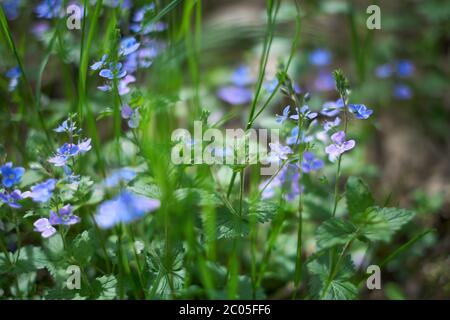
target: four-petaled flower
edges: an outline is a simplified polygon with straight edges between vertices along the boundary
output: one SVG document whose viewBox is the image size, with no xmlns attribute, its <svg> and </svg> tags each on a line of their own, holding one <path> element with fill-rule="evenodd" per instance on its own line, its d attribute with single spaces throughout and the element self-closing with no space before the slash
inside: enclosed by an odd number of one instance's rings
<svg viewBox="0 0 450 320">
<path fill-rule="evenodd" d="M 112 199 L 104 202 L 99 205 L 95 219 L 99 227 L 103 229 L 110 228 L 119 223 L 129 223 L 143 217 L 147 213 L 157 210 L 160 206 L 160 201 L 156 199 L 153 199 L 124 190 L 122 190 L 119 195 Z"/>
<path fill-rule="evenodd" d="M 51 197 L 54 189 L 55 189 L 57 181 L 56 179 L 49 179 L 41 183 L 35 185 L 30 188 L 30 191 L 25 192 L 21 195 L 25 198 L 31 197 L 34 202 L 40 202 L 44 203 L 48 201 Z"/>
<path fill-rule="evenodd" d="M 16 189 L 10 193 L 4 192 L 0 192 L 0 201 L 1 201 L 9 206 L 9 207 L 19 209 L 17 208 L 21 208 L 21 206 L 18 202 L 18 200 L 24 199 L 23 198 L 21 191 Z"/>
<path fill-rule="evenodd" d="M 25 171 L 25 169 L 21 167 L 13 167 L 11 162 L 9 162 L 2 166 L 1 166 L 0 170 L 3 177 L 2 183 L 6 188 L 10 188 L 11 187 L 15 184 L 19 183 Z"/>
<path fill-rule="evenodd" d="M 339 114 L 341 110 L 344 107 L 344 103 L 342 99 L 339 99 L 335 101 L 329 101 L 323 104 L 322 109 L 320 112 L 321 114 L 329 117 L 333 117 Z"/>
<path fill-rule="evenodd" d="M 120 79 L 125 77 L 127 73 L 123 68 L 123 67 L 122 63 L 118 62 L 120 63 L 110 63 L 109 65 L 109 69 L 102 69 L 99 74 L 102 77 L 106 78 L 110 80 L 116 79 Z"/>
<path fill-rule="evenodd" d="M 277 160 L 286 160 L 288 159 L 288 155 L 293 153 L 292 149 L 288 146 L 284 146 L 279 143 L 269 143 L 269 146 L 271 150 L 271 156 Z"/>
<path fill-rule="evenodd" d="M 101 60 L 95 62 L 90 66 L 91 70 L 98 70 L 104 67 L 106 63 L 108 56 L 106 54 L 102 56 Z"/>
<path fill-rule="evenodd" d="M 304 173 L 308 173 L 312 171 L 316 171 L 321 169 L 324 165 L 324 161 L 315 157 L 313 153 L 309 151 L 305 151 L 303 155 L 303 159 L 302 164 L 301 166 Z"/>
<path fill-rule="evenodd" d="M 72 207 L 69 205 L 65 205 L 67 206 L 64 206 L 56 212 L 52 210 L 50 212 L 50 216 L 49 220 L 50 224 L 55 225 L 72 225 L 77 223 L 80 222 L 80 218 L 78 216 L 74 215 L 72 211 Z"/>
<path fill-rule="evenodd" d="M 127 37 L 121 40 L 119 52 L 120 55 L 125 56 L 126 56 L 136 51 L 137 51 L 140 46 L 140 44 L 134 37 L 130 36 L 131 37 Z"/>
<path fill-rule="evenodd" d="M 352 112 L 358 120 L 359 119 L 368 119 L 373 112 L 374 111 L 370 109 L 365 106 L 366 105 L 360 104 L 350 104 L 349 107 L 350 112 Z"/>
<path fill-rule="evenodd" d="M 289 117 L 290 106 L 288 104 L 283 110 L 282 115 L 276 115 L 276 122 L 282 124 L 286 121 Z"/>
<path fill-rule="evenodd" d="M 311 120 L 317 117 L 318 114 L 315 112 L 311 112 L 308 105 L 304 105 L 300 108 L 300 112 L 299 112 L 298 108 L 295 109 L 297 113 L 289 117 L 294 120 L 298 120 L 299 119 L 299 115 L 301 114 L 303 118 L 307 118 Z"/>
<path fill-rule="evenodd" d="M 56 229 L 51 225 L 50 221 L 46 218 L 41 218 L 34 222 L 34 230 L 41 233 L 41 236 L 44 238 L 48 238 L 52 236 L 56 233 Z"/>
<path fill-rule="evenodd" d="M 345 138 L 345 132 L 343 131 L 338 131 L 331 136 L 331 140 L 335 143 L 330 145 L 325 148 L 325 151 L 329 156 L 330 161 L 335 161 L 341 154 L 354 148 L 355 144 L 356 144 L 354 140 L 350 140 L 346 141 Z"/>
</svg>

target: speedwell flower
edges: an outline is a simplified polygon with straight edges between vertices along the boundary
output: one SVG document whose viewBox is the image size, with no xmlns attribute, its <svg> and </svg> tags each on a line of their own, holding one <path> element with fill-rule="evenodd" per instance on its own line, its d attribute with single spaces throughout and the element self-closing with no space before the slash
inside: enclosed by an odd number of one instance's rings
<svg viewBox="0 0 450 320">
<path fill-rule="evenodd" d="M 341 154 L 354 148 L 355 144 L 356 144 L 354 140 L 350 140 L 346 141 L 345 138 L 345 132 L 343 131 L 338 131 L 331 136 L 331 139 L 334 143 L 330 145 L 325 148 L 325 151 L 329 156 L 330 161 L 335 161 Z"/>
<path fill-rule="evenodd" d="M 56 233 L 56 230 L 51 224 L 47 218 L 41 218 L 34 222 L 34 230 L 41 233 L 41 236 L 44 238 L 48 238 L 52 236 Z"/>
<path fill-rule="evenodd" d="M 23 198 L 31 198 L 35 202 L 39 202 L 44 203 L 48 201 L 51 197 L 56 186 L 57 180 L 55 179 L 49 179 L 41 183 L 35 185 L 30 188 L 30 191 L 25 192 L 22 194 Z"/>
<path fill-rule="evenodd" d="M 370 109 L 365 106 L 366 105 L 360 104 L 350 104 L 349 107 L 350 112 L 352 112 L 358 120 L 359 119 L 368 119 L 373 112 L 374 111 Z"/>
<path fill-rule="evenodd" d="M 20 182 L 23 175 L 25 171 L 25 169 L 21 167 L 13 167 L 11 162 L 9 162 L 0 167 L 0 170 L 3 177 L 2 182 L 5 187 L 8 188 L 12 187 L 14 184 L 18 184 Z"/>
<path fill-rule="evenodd" d="M 52 210 L 50 211 L 50 215 L 49 222 L 53 225 L 72 225 L 77 223 L 80 222 L 80 218 L 78 216 L 74 215 L 72 211 L 72 207 L 69 205 L 65 205 L 67 206 L 64 206 L 56 212 Z"/>
</svg>

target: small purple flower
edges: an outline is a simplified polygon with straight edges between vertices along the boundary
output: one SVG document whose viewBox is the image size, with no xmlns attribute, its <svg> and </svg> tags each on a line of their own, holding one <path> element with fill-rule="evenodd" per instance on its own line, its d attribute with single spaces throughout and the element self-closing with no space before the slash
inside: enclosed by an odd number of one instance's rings
<svg viewBox="0 0 450 320">
<path fill-rule="evenodd" d="M 267 92 L 272 93 L 277 87 L 279 83 L 278 79 L 276 78 L 274 78 L 274 79 L 270 81 L 266 81 L 264 84 L 264 87 Z"/>
<path fill-rule="evenodd" d="M 410 87 L 404 84 L 396 84 L 393 90 L 393 94 L 396 99 L 401 100 L 407 100 L 411 99 L 412 95 L 412 91 Z"/>
<path fill-rule="evenodd" d="M 131 89 L 127 86 L 131 83 L 135 82 L 136 80 L 136 78 L 132 75 L 127 75 L 127 76 L 119 81 L 118 88 L 118 92 L 120 96 L 121 96 L 125 95 L 129 93 Z"/>
<path fill-rule="evenodd" d="M 44 238 L 48 238 L 52 236 L 56 233 L 56 229 L 52 226 L 47 218 L 41 218 L 34 222 L 34 230 L 41 233 L 41 236 Z"/>
<path fill-rule="evenodd" d="M 121 114 L 122 118 L 128 120 L 128 126 L 131 128 L 136 128 L 139 126 L 140 116 L 139 110 L 138 108 L 133 110 L 129 105 L 123 105 L 121 109 Z"/>
<path fill-rule="evenodd" d="M 286 142 L 289 146 L 290 145 L 301 143 L 308 143 L 314 140 L 312 136 L 307 136 L 304 130 L 302 133 L 301 133 L 299 138 L 298 133 L 298 126 L 296 126 L 291 130 L 291 135 L 286 138 Z"/>
<path fill-rule="evenodd" d="M 116 79 L 120 79 L 125 77 L 127 73 L 122 67 L 122 63 L 110 63 L 109 65 L 109 69 L 102 69 L 99 74 L 101 77 L 106 78 L 110 80 Z"/>
<path fill-rule="evenodd" d="M 332 56 L 329 50 L 321 48 L 315 50 L 309 54 L 309 60 L 312 65 L 319 66 L 325 66 L 330 64 L 331 62 Z"/>
<path fill-rule="evenodd" d="M 374 111 L 370 109 L 365 106 L 366 105 L 360 104 L 350 104 L 349 107 L 350 112 L 352 112 L 358 120 L 359 119 L 368 119 L 373 112 Z"/>
<path fill-rule="evenodd" d="M 320 71 L 314 82 L 314 86 L 315 90 L 320 91 L 331 91 L 335 89 L 335 81 L 332 74 L 328 71 L 322 71 L 324 70 Z"/>
<path fill-rule="evenodd" d="M 76 131 L 77 131 L 76 123 L 72 121 L 70 120 L 72 119 L 66 119 L 68 120 L 64 120 L 58 127 L 54 129 L 55 132 L 60 133 L 66 132 L 67 133 L 72 134 Z"/>
<path fill-rule="evenodd" d="M 113 188 L 117 186 L 122 182 L 127 183 L 134 179 L 136 176 L 136 171 L 132 169 L 126 168 L 122 168 L 113 172 L 105 179 L 104 184 L 105 186 L 109 188 Z"/>
<path fill-rule="evenodd" d="M 11 162 L 9 162 L 0 167 L 0 170 L 3 177 L 2 182 L 5 187 L 8 188 L 12 187 L 15 184 L 20 183 L 22 177 L 25 171 L 26 170 L 22 167 L 13 167 Z"/>
<path fill-rule="evenodd" d="M 49 221 L 51 225 L 72 225 L 77 223 L 80 222 L 80 218 L 78 216 L 74 215 L 72 211 L 72 207 L 70 205 L 66 205 L 59 209 L 58 213 L 52 210 L 50 212 L 50 217 Z"/>
<path fill-rule="evenodd" d="M 22 207 L 18 202 L 18 200 L 24 199 L 23 198 L 21 191 L 16 189 L 10 193 L 4 192 L 0 192 L 0 201 L 7 204 L 9 207 L 13 208 L 18 209 Z"/>
<path fill-rule="evenodd" d="M 234 85 L 239 86 L 244 86 L 252 83 L 253 81 L 249 67 L 244 65 L 241 65 L 237 68 L 236 68 L 232 75 L 232 81 Z"/>
<path fill-rule="evenodd" d="M 341 124 L 341 119 L 338 117 L 337 117 L 332 121 L 325 121 L 323 127 L 325 131 L 326 132 L 327 132 L 333 128 L 339 126 L 340 122 Z"/>
<path fill-rule="evenodd" d="M 301 166 L 304 173 L 308 173 L 313 171 L 317 171 L 324 167 L 324 161 L 315 157 L 313 153 L 308 151 L 305 151 L 303 155 L 303 161 Z"/>
<path fill-rule="evenodd" d="M 19 10 L 20 0 L 4 0 L 2 4 L 2 6 L 5 12 L 5 14 L 8 19 L 8 20 L 12 20 L 16 19 L 19 15 Z"/>
<path fill-rule="evenodd" d="M 19 79 L 21 75 L 21 71 L 19 66 L 17 66 L 7 71 L 5 75 L 6 75 L 6 77 L 10 79 L 8 90 L 11 92 L 15 90 L 19 82 Z"/>
<path fill-rule="evenodd" d="M 393 72 L 393 68 L 391 64 L 387 63 L 379 66 L 375 69 L 375 75 L 379 78 L 385 79 L 391 76 Z"/>
<path fill-rule="evenodd" d="M 306 118 L 311 120 L 317 117 L 318 114 L 315 112 L 311 112 L 308 105 L 303 105 L 299 112 L 298 108 L 296 108 L 296 110 L 297 114 L 290 116 L 290 118 L 297 121 L 299 118 L 300 113 L 302 116 L 302 118 Z"/>
<path fill-rule="evenodd" d="M 91 150 L 91 139 L 89 138 L 86 139 L 78 143 L 77 147 L 78 147 L 79 152 L 84 153 L 90 150 Z"/>
<path fill-rule="evenodd" d="M 122 190 L 119 195 L 112 199 L 104 202 L 99 205 L 95 219 L 100 228 L 105 229 L 110 228 L 119 223 L 129 223 L 143 217 L 147 213 L 157 210 L 160 206 L 160 201 L 156 199 L 152 199 L 141 195 L 136 194 L 126 190 Z"/>
<path fill-rule="evenodd" d="M 142 22 L 144 19 L 146 13 L 154 10 L 155 9 L 155 5 L 152 3 L 147 5 L 146 5 L 136 11 L 133 16 L 132 21 L 135 22 Z"/>
<path fill-rule="evenodd" d="M 342 99 L 341 98 L 335 101 L 331 101 L 325 102 L 323 106 L 322 105 L 322 109 L 320 112 L 321 114 L 326 116 L 329 117 L 333 117 L 339 114 L 344 106 L 344 103 Z"/>
<path fill-rule="evenodd" d="M 335 161 L 341 154 L 354 148 L 355 144 L 356 144 L 354 140 L 350 140 L 346 141 L 345 139 L 345 135 L 344 131 L 338 131 L 331 136 L 331 140 L 335 143 L 330 145 L 325 148 L 325 151 L 329 156 L 330 161 Z"/>
<path fill-rule="evenodd" d="M 397 72 L 398 76 L 404 78 L 412 76 L 415 70 L 415 68 L 412 62 L 408 60 L 402 60 L 397 63 Z"/>
<path fill-rule="evenodd" d="M 290 106 L 288 104 L 283 110 L 282 115 L 276 115 L 276 123 L 283 124 L 289 117 Z"/>
<path fill-rule="evenodd" d="M 119 51 L 119 55 L 126 56 L 137 51 L 140 46 L 140 44 L 134 37 L 130 36 L 131 37 L 127 37 L 121 40 Z"/>
<path fill-rule="evenodd" d="M 292 149 L 288 146 L 284 146 L 279 143 L 269 143 L 269 146 L 271 150 L 271 157 L 272 159 L 281 160 L 286 160 L 288 159 L 288 155 L 293 153 Z"/>
<path fill-rule="evenodd" d="M 228 103 L 231 105 L 243 105 L 249 103 L 252 99 L 252 91 L 249 89 L 241 87 L 235 86 L 227 86 L 220 88 L 217 93 L 219 97 L 219 98 Z"/>
<path fill-rule="evenodd" d="M 35 185 L 30 188 L 30 191 L 25 192 L 22 194 L 23 198 L 27 198 L 31 197 L 34 202 L 39 202 L 44 203 L 48 201 L 51 197 L 54 189 L 55 189 L 57 180 L 55 179 L 49 179 L 41 183 Z"/>
<path fill-rule="evenodd" d="M 107 56 L 106 54 L 102 56 L 101 60 L 98 61 L 93 63 L 90 67 L 91 70 L 98 70 L 102 68 L 106 65 L 106 60 L 107 62 L 108 54 Z"/>
<path fill-rule="evenodd" d="M 60 16 L 62 7 L 62 0 L 43 0 L 35 9 L 38 18 L 51 19 Z"/>
</svg>

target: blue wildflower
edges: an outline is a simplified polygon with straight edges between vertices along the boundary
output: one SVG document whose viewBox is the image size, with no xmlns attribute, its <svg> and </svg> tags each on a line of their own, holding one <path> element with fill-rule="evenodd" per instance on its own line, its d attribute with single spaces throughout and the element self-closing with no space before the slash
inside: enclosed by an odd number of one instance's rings
<svg viewBox="0 0 450 320">
<path fill-rule="evenodd" d="M 408 60 L 402 60 L 397 63 L 397 73 L 399 77 L 409 77 L 413 75 L 415 68 L 412 62 Z"/>
<path fill-rule="evenodd" d="M 264 83 L 264 87 L 267 92 L 272 93 L 277 87 L 279 83 L 279 82 L 277 78 L 272 79 L 274 80 L 266 81 Z"/>
<path fill-rule="evenodd" d="M 358 120 L 359 119 L 368 119 L 373 112 L 374 111 L 370 109 L 365 106 L 366 105 L 360 104 L 351 104 L 347 107 L 349 107 L 350 112 L 352 112 Z"/>
<path fill-rule="evenodd" d="M 51 19 L 57 17 L 61 14 L 62 4 L 62 0 L 43 0 L 35 9 L 38 18 Z"/>
<path fill-rule="evenodd" d="M 107 56 L 106 54 L 102 56 L 101 60 L 98 61 L 93 63 L 90 67 L 91 70 L 98 70 L 102 68 L 106 65 L 106 62 L 108 58 L 108 54 Z"/>
<path fill-rule="evenodd" d="M 311 120 L 317 117 L 318 114 L 315 112 L 311 112 L 308 105 L 303 105 L 301 109 L 300 107 L 300 112 L 297 107 L 296 110 L 297 114 L 290 116 L 290 118 L 297 121 L 298 120 L 300 115 L 302 115 L 302 118 L 306 118 Z"/>
<path fill-rule="evenodd" d="M 286 138 L 286 142 L 289 146 L 290 145 L 301 143 L 308 143 L 312 141 L 313 139 L 313 137 L 311 136 L 307 136 L 305 132 L 306 131 L 302 131 L 299 138 L 298 133 L 298 126 L 296 126 L 291 130 L 291 135 Z"/>
<path fill-rule="evenodd" d="M 106 229 L 120 223 L 129 223 L 143 217 L 147 213 L 157 210 L 160 206 L 160 201 L 156 199 L 152 199 L 141 195 L 136 194 L 126 190 L 122 190 L 119 195 L 112 199 L 104 202 L 99 206 L 95 218 L 96 222 L 100 228 Z"/>
<path fill-rule="evenodd" d="M 217 93 L 220 99 L 226 102 L 231 105 L 243 105 L 249 103 L 252 99 L 252 91 L 249 89 L 241 87 L 235 86 L 226 86 L 221 88 L 220 88 Z"/>
<path fill-rule="evenodd" d="M 57 232 L 55 228 L 51 225 L 50 221 L 46 218 L 41 218 L 34 222 L 34 230 L 40 233 L 43 238 L 48 238 L 52 236 Z"/>
<path fill-rule="evenodd" d="M 12 20 L 16 19 L 19 15 L 19 10 L 20 0 L 4 0 L 2 4 L 2 6 L 5 12 L 6 17 L 10 20 Z"/>
<path fill-rule="evenodd" d="M 330 137 L 333 142 L 334 143 L 330 145 L 325 148 L 325 152 L 328 154 L 330 162 L 331 161 L 335 161 L 341 154 L 354 148 L 356 144 L 354 140 L 350 140 L 346 141 L 345 139 L 345 135 L 344 131 L 340 131 L 335 133 Z"/>
<path fill-rule="evenodd" d="M 394 86 L 393 93 L 394 97 L 398 99 L 399 100 L 407 100 L 411 99 L 412 95 L 412 91 L 410 87 L 408 85 L 402 84 L 398 84 Z"/>
<path fill-rule="evenodd" d="M 333 76 L 329 71 L 325 71 L 324 70 L 320 71 L 314 82 L 314 86 L 315 90 L 320 91 L 331 91 L 335 89 L 335 81 Z"/>
<path fill-rule="evenodd" d="M 23 198 L 31 198 L 35 202 L 40 202 L 44 203 L 48 201 L 51 197 L 54 189 L 55 189 L 57 181 L 56 179 L 49 179 L 41 183 L 35 185 L 30 188 L 30 191 L 25 192 L 22 194 Z"/>
<path fill-rule="evenodd" d="M 19 79 L 21 76 L 21 71 L 19 66 L 17 66 L 7 71 L 5 75 L 6 75 L 6 77 L 10 79 L 8 90 L 11 92 L 15 90 L 18 84 Z"/>
<path fill-rule="evenodd" d="M 23 199 L 23 195 L 22 195 L 21 191 L 16 189 L 10 193 L 6 192 L 0 192 L 0 201 L 1 201 L 9 206 L 9 207 L 17 209 L 23 207 L 17 201 Z"/>
<path fill-rule="evenodd" d="M 244 86 L 249 84 L 253 81 L 249 67 L 244 65 L 241 65 L 237 68 L 236 68 L 232 75 L 232 81 L 235 85 L 240 86 Z"/>
<path fill-rule="evenodd" d="M 288 104 L 283 110 L 282 115 L 276 115 L 276 122 L 280 124 L 283 124 L 289 117 L 290 106 Z"/>
<path fill-rule="evenodd" d="M 155 5 L 152 3 L 142 7 L 135 12 L 132 19 L 133 22 L 142 22 L 147 12 L 153 11 L 155 9 Z"/>
<path fill-rule="evenodd" d="M 303 155 L 303 160 L 301 166 L 303 172 L 308 173 L 314 171 L 320 170 L 324 165 L 324 161 L 315 157 L 313 153 L 308 151 L 305 151 Z"/>
<path fill-rule="evenodd" d="M 122 118 L 128 120 L 128 126 L 131 128 L 137 128 L 139 125 L 140 117 L 139 108 L 134 109 L 134 110 L 128 105 L 123 105 L 121 109 L 121 114 Z"/>
<path fill-rule="evenodd" d="M 273 160 L 286 160 L 288 159 L 288 155 L 293 153 L 292 149 L 288 146 L 284 146 L 279 143 L 269 143 L 269 146 L 271 150 L 271 154 L 270 159 Z"/>
<path fill-rule="evenodd" d="M 53 130 L 58 133 L 62 133 L 64 132 L 69 134 L 73 134 L 76 130 L 77 131 L 76 123 L 71 120 L 72 119 L 65 119 L 58 127 Z M 76 132 L 79 133 L 80 131 Z"/>
<path fill-rule="evenodd" d="M 393 72 L 393 68 L 391 64 L 387 63 L 379 66 L 375 69 L 375 75 L 379 78 L 387 78 L 391 76 Z"/>
<path fill-rule="evenodd" d="M 324 123 L 323 127 L 325 131 L 326 132 L 327 132 L 333 128 L 338 126 L 341 122 L 341 119 L 338 117 L 337 117 L 332 121 L 324 121 Z"/>
<path fill-rule="evenodd" d="M 102 69 L 99 74 L 102 77 L 106 78 L 110 80 L 116 79 L 120 79 L 126 76 L 127 72 L 122 68 L 122 63 L 110 63 L 109 65 L 109 69 Z"/>
<path fill-rule="evenodd" d="M 50 212 L 50 216 L 49 221 L 51 225 L 72 225 L 77 223 L 80 222 L 80 218 L 78 216 L 74 215 L 72 211 L 72 207 L 70 205 L 66 205 L 61 208 L 58 212 L 53 211 L 52 209 Z"/>
<path fill-rule="evenodd" d="M 134 179 L 136 176 L 136 171 L 132 169 L 128 168 L 122 168 L 113 172 L 105 179 L 104 184 L 105 186 L 109 188 L 113 188 L 117 186 L 123 182 L 123 183 L 127 183 Z"/>
<path fill-rule="evenodd" d="M 329 50 L 321 48 L 315 50 L 309 54 L 309 60 L 312 65 L 319 66 L 325 66 L 330 64 L 331 62 L 332 56 Z"/>
<path fill-rule="evenodd" d="M 23 167 L 13 167 L 11 162 L 9 162 L 0 167 L 0 170 L 3 177 L 2 184 L 7 188 L 9 188 L 16 184 L 20 182 L 25 170 Z"/>
<path fill-rule="evenodd" d="M 120 45 L 119 51 L 119 55 L 126 56 L 137 51 L 140 46 L 140 44 L 134 37 L 130 36 L 131 37 L 127 37 L 121 40 Z"/>
<path fill-rule="evenodd" d="M 326 116 L 329 117 L 333 117 L 339 114 L 344 106 L 344 103 L 342 99 L 339 99 L 335 101 L 329 101 L 324 103 L 320 112 L 321 114 Z"/>
</svg>

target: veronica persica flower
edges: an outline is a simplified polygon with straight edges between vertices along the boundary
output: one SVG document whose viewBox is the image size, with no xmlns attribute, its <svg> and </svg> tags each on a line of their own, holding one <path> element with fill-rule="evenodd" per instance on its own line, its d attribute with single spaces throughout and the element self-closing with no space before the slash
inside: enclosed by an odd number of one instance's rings
<svg viewBox="0 0 450 320">
<path fill-rule="evenodd" d="M 160 206 L 160 201 L 156 199 L 152 199 L 141 195 L 136 194 L 126 190 L 122 190 L 119 195 L 112 199 L 104 202 L 99 206 L 96 214 L 95 219 L 100 228 L 106 229 L 110 228 L 119 223 L 129 223 L 141 218 L 150 212 L 157 210 Z"/>
<path fill-rule="evenodd" d="M 415 68 L 413 64 L 413 63 L 408 60 L 402 60 L 398 62 L 396 67 L 397 69 L 397 73 L 399 76 L 400 77 L 409 77 L 413 75 Z"/>
<path fill-rule="evenodd" d="M 104 67 L 106 63 L 108 56 L 106 54 L 102 56 L 101 60 L 98 61 L 93 63 L 90 67 L 91 70 L 98 70 Z"/>
<path fill-rule="evenodd" d="M 354 148 L 355 144 L 356 144 L 354 140 L 350 140 L 346 141 L 345 132 L 343 131 L 338 131 L 331 136 L 331 139 L 334 143 L 330 145 L 325 148 L 325 152 L 328 154 L 330 161 L 335 161 L 341 154 Z"/>
<path fill-rule="evenodd" d="M 35 9 L 38 18 L 51 19 L 60 15 L 62 7 L 62 0 L 43 0 Z"/>
<path fill-rule="evenodd" d="M 410 87 L 404 84 L 398 84 L 394 86 L 393 93 L 394 97 L 399 100 L 407 100 L 411 99 L 412 95 L 412 91 Z"/>
<path fill-rule="evenodd" d="M 19 82 L 19 79 L 21 75 L 21 71 L 18 65 L 15 67 L 7 71 L 5 75 L 6 75 L 6 77 L 10 79 L 9 85 L 8 86 L 8 90 L 11 92 L 15 90 Z"/>
<path fill-rule="evenodd" d="M 350 104 L 349 107 L 350 112 L 352 112 L 358 120 L 359 119 L 368 119 L 373 112 L 374 111 L 370 109 L 365 106 L 366 105 L 360 104 Z"/>
<path fill-rule="evenodd" d="M 309 54 L 309 61 L 312 65 L 319 66 L 325 66 L 330 64 L 331 62 L 332 56 L 329 50 L 321 48 L 315 50 Z"/>
<path fill-rule="evenodd" d="M 110 63 L 109 65 L 109 69 L 102 69 L 99 74 L 102 77 L 106 78 L 110 80 L 116 79 L 120 79 L 126 76 L 127 72 L 122 68 L 122 63 Z"/>
<path fill-rule="evenodd" d="M 305 151 L 303 155 L 303 161 L 301 165 L 302 171 L 306 173 L 319 170 L 324 167 L 324 161 L 315 157 L 315 156 L 312 152 L 306 151 Z"/>
<path fill-rule="evenodd" d="M 67 133 L 72 134 L 77 131 L 77 128 L 75 122 L 71 121 L 71 119 L 66 119 L 68 120 L 64 120 L 58 127 L 54 129 L 55 132 L 60 133 L 66 132 Z M 79 129 L 78 134 L 80 131 Z"/>
<path fill-rule="evenodd" d="M 52 210 L 50 212 L 50 218 L 49 220 L 50 224 L 55 225 L 72 225 L 77 223 L 80 222 L 80 218 L 78 216 L 74 215 L 72 211 L 72 207 L 69 205 L 65 205 L 67 206 L 64 206 L 56 212 Z"/>
<path fill-rule="evenodd" d="M 231 105 L 243 105 L 249 103 L 252 99 L 252 91 L 249 89 L 237 86 L 227 86 L 220 88 L 217 93 L 220 99 L 230 104 Z"/>
<path fill-rule="evenodd" d="M 232 75 L 232 81 L 235 85 L 240 86 L 244 86 L 252 83 L 253 81 L 249 67 L 244 65 L 240 65 L 238 68 L 236 68 Z"/>
<path fill-rule="evenodd" d="M 320 112 L 321 114 L 326 116 L 329 117 L 333 117 L 339 114 L 344 106 L 344 103 L 342 99 L 339 99 L 335 101 L 329 101 L 324 103 Z"/>
<path fill-rule="evenodd" d="M 282 124 L 289 118 L 289 113 L 290 107 L 288 104 L 283 110 L 282 115 L 276 115 L 276 122 Z"/>
<path fill-rule="evenodd" d="M 17 209 L 22 207 L 18 202 L 18 200 L 24 199 L 20 190 L 14 190 L 14 191 L 10 193 L 4 192 L 0 192 L 0 201 L 1 201 L 9 206 L 9 207 Z"/>
<path fill-rule="evenodd" d="M 137 51 L 140 46 L 140 43 L 133 37 L 127 37 L 123 39 L 122 39 L 120 43 L 119 54 L 123 56 L 126 56 L 136 51 Z"/>
<path fill-rule="evenodd" d="M 315 112 L 311 112 L 308 105 L 303 105 L 302 108 L 301 107 L 299 111 L 297 107 L 295 110 L 298 113 L 289 117 L 294 120 L 298 120 L 300 114 L 304 117 L 302 118 L 307 118 L 311 120 L 317 117 L 318 114 Z"/>
<path fill-rule="evenodd" d="M 338 117 L 337 117 L 332 121 L 325 121 L 323 127 L 325 131 L 326 132 L 327 132 L 333 128 L 338 126 L 341 122 L 341 119 Z"/>
<path fill-rule="evenodd" d="M 21 167 L 13 167 L 12 163 L 10 162 L 9 162 L 4 165 L 0 167 L 0 170 L 3 177 L 2 182 L 5 187 L 8 188 L 12 187 L 15 184 L 19 183 L 25 171 L 25 169 Z"/>
<path fill-rule="evenodd" d="M 292 149 L 288 146 L 284 146 L 278 143 L 269 143 L 269 146 L 271 150 L 271 156 L 278 160 L 286 160 L 288 159 L 288 155 L 293 153 Z"/>
<path fill-rule="evenodd" d="M 51 224 L 47 218 L 41 218 L 34 222 L 34 230 L 40 233 L 43 238 L 48 238 L 52 236 L 56 233 L 56 230 Z"/>
<path fill-rule="evenodd" d="M 31 197 L 34 202 L 39 202 L 44 203 L 49 201 L 53 193 L 54 188 L 55 190 L 57 180 L 55 179 L 49 179 L 41 183 L 35 185 L 30 188 L 30 191 L 25 192 L 21 195 L 25 198 Z"/>
<path fill-rule="evenodd" d="M 391 76 L 394 70 L 393 69 L 392 65 L 388 63 L 389 64 L 385 64 L 378 66 L 375 70 L 375 75 L 379 78 L 385 79 Z"/>
</svg>

